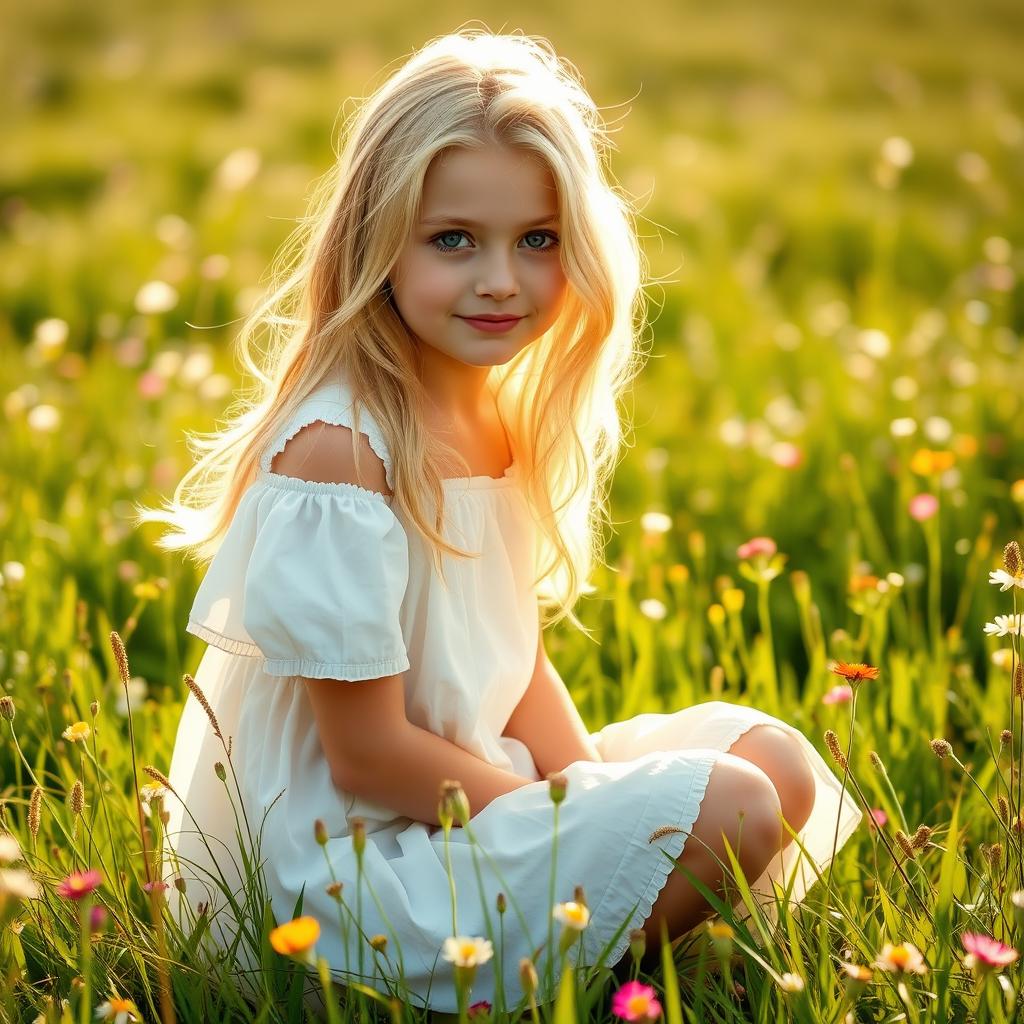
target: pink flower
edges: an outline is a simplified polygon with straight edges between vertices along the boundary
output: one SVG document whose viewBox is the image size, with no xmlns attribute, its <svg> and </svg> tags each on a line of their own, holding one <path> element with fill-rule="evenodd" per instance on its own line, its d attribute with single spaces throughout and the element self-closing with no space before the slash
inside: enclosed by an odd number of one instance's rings
<svg viewBox="0 0 1024 1024">
<path fill-rule="evenodd" d="M 764 536 L 758 536 L 751 539 L 742 545 L 737 550 L 737 557 L 741 559 L 748 559 L 760 555 L 770 556 L 776 553 L 777 549 L 777 545 L 772 538 Z"/>
<path fill-rule="evenodd" d="M 939 507 L 938 499 L 930 493 L 921 493 L 913 497 L 910 502 L 908 508 L 910 516 L 917 521 L 922 522 L 931 518 L 935 515 Z"/>
<path fill-rule="evenodd" d="M 151 892 L 154 890 L 161 892 L 169 888 L 169 884 L 159 880 L 155 880 L 149 882 L 143 883 L 142 888 L 147 892 Z"/>
<path fill-rule="evenodd" d="M 969 955 L 963 960 L 968 967 L 984 971 L 989 969 L 1007 966 L 1017 960 L 1019 954 L 1017 950 L 989 936 L 979 933 L 964 932 L 960 938 Z"/>
<path fill-rule="evenodd" d="M 107 911 L 101 904 L 95 904 L 90 909 L 90 932 L 96 932 L 102 930 L 107 916 Z"/>
<path fill-rule="evenodd" d="M 144 398 L 151 399 L 159 397 L 166 391 L 167 383 L 165 379 L 153 370 L 147 370 L 139 376 L 137 383 L 138 393 Z"/>
<path fill-rule="evenodd" d="M 470 1020 L 477 1014 L 483 1017 L 490 1013 L 492 1007 L 491 1003 L 485 1000 L 482 1000 L 470 1005 L 467 1010 L 467 1015 Z"/>
<path fill-rule="evenodd" d="M 98 869 L 90 869 L 84 872 L 73 872 L 60 882 L 56 887 L 57 894 L 76 900 L 76 901 L 96 890 L 102 882 L 102 875 Z"/>
<path fill-rule="evenodd" d="M 888 814 L 881 808 L 873 808 L 871 811 L 871 816 L 868 823 L 878 827 L 882 827 L 888 822 Z"/>
<path fill-rule="evenodd" d="M 792 469 L 797 467 L 803 462 L 803 454 L 798 447 L 789 442 L 777 442 L 770 448 L 770 457 L 780 467 Z"/>
<path fill-rule="evenodd" d="M 614 993 L 612 1001 L 612 1013 L 629 1021 L 645 1021 L 654 1020 L 661 1015 L 661 1005 L 655 997 L 655 989 L 636 981 L 628 981 Z"/>
<path fill-rule="evenodd" d="M 822 703 L 828 705 L 850 702 L 853 695 L 853 688 L 848 684 L 839 684 L 827 691 L 822 698 Z"/>
</svg>

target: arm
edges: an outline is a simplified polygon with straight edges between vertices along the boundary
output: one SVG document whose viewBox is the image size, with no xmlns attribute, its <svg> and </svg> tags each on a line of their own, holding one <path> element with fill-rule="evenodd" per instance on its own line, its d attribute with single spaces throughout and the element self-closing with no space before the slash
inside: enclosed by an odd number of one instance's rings
<svg viewBox="0 0 1024 1024">
<path fill-rule="evenodd" d="M 437 813 L 442 780 L 449 779 L 459 781 L 467 797 L 471 815 L 475 816 L 495 798 L 530 784 L 532 780 L 494 766 L 438 735 L 405 721 L 386 747 L 378 746 L 378 755 L 349 768 L 338 782 L 344 790 L 391 808 L 398 813 L 433 826 L 441 826 Z"/>
<path fill-rule="evenodd" d="M 546 778 L 548 773 L 562 770 L 569 764 L 578 760 L 598 762 L 602 759 L 565 685 L 547 655 L 540 629 L 536 660 L 531 680 L 523 697 L 509 719 L 503 734 L 521 740 L 530 751 L 541 778 Z"/>
</svg>

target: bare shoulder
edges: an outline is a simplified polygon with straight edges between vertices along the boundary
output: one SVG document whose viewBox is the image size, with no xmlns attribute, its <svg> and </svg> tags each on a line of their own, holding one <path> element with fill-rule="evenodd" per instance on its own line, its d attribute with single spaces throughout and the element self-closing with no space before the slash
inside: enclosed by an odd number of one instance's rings
<svg viewBox="0 0 1024 1024">
<path fill-rule="evenodd" d="M 272 460 L 271 469 L 274 473 L 313 482 L 334 483 L 347 483 L 388 495 L 392 493 L 387 483 L 384 464 L 372 448 L 366 435 L 359 433 L 353 446 L 353 431 L 347 426 L 315 421 L 302 427 Z M 358 471 L 354 449 L 358 449 Z"/>
</svg>

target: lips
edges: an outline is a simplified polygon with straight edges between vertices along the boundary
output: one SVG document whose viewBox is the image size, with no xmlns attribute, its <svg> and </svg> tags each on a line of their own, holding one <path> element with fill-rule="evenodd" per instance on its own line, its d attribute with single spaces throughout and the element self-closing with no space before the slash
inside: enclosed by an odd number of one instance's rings
<svg viewBox="0 0 1024 1024">
<path fill-rule="evenodd" d="M 479 321 L 499 323 L 510 322 L 522 319 L 522 316 L 494 315 L 481 315 L 479 316 L 464 316 L 459 318 Z"/>
</svg>

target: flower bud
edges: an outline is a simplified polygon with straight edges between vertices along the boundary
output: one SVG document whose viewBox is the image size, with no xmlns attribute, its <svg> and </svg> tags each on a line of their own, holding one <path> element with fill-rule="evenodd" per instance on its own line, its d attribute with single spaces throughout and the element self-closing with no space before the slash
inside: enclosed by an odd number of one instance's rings
<svg viewBox="0 0 1024 1024">
<path fill-rule="evenodd" d="M 224 782 L 226 779 L 226 772 L 224 764 L 218 760 L 214 765 L 215 774 L 220 781 Z"/>
<path fill-rule="evenodd" d="M 350 820 L 350 825 L 352 836 L 354 850 L 359 858 L 365 849 L 366 833 L 365 819 L 361 816 L 353 816 Z"/>
<path fill-rule="evenodd" d="M 896 829 L 894 838 L 897 844 L 905 855 L 909 861 L 916 858 L 916 852 L 908 836 L 902 830 Z"/>
<path fill-rule="evenodd" d="M 644 954 L 646 946 L 646 933 L 643 928 L 632 929 L 629 936 L 630 940 L 629 946 L 631 954 L 635 962 L 639 963 Z"/>
<path fill-rule="evenodd" d="M 915 832 L 911 840 L 911 845 L 915 851 L 924 849 L 928 842 L 933 830 L 928 826 L 922 823 Z"/>
<path fill-rule="evenodd" d="M 504 914 L 507 909 L 507 901 L 504 892 L 499 891 L 496 898 L 496 907 L 499 914 Z"/>
<path fill-rule="evenodd" d="M 0 717 L 8 721 L 13 721 L 15 717 L 16 711 L 14 699 L 9 695 L 0 696 Z"/>
<path fill-rule="evenodd" d="M 532 960 L 527 957 L 523 957 L 520 961 L 520 966 L 519 970 L 521 986 L 524 992 L 531 998 L 536 991 L 538 983 L 538 977 L 536 969 Z"/>
<path fill-rule="evenodd" d="M 549 791 L 552 802 L 557 805 L 561 803 L 565 799 L 568 780 L 565 774 L 561 772 L 552 772 L 547 774 L 546 778 L 549 783 Z"/>
<path fill-rule="evenodd" d="M 464 826 L 470 820 L 470 809 L 468 800 L 459 780 L 442 780 L 440 801 L 443 806 L 444 815 L 451 820 L 457 821 L 460 826 Z"/>
<path fill-rule="evenodd" d="M 930 742 L 931 749 L 937 758 L 942 759 L 946 758 L 951 752 L 951 746 L 948 741 L 937 737 Z"/>
<path fill-rule="evenodd" d="M 1010 746 L 1012 743 L 1012 733 L 1010 729 L 1003 729 L 1000 734 L 1000 743 L 1004 746 Z"/>
<path fill-rule="evenodd" d="M 340 897 L 343 887 L 343 883 L 339 881 L 333 881 L 325 887 L 325 893 L 333 898 L 337 901 Z"/>
<path fill-rule="evenodd" d="M 727 959 L 731 956 L 734 931 L 727 923 L 719 921 L 715 923 L 709 923 L 707 927 L 712 947 L 716 956 L 721 960 Z"/>
<path fill-rule="evenodd" d="M 319 818 L 314 821 L 314 836 L 317 843 L 322 847 L 326 846 L 328 841 L 328 834 L 325 822 Z"/>
<path fill-rule="evenodd" d="M 377 934 L 370 938 L 369 943 L 374 950 L 378 952 L 384 952 L 388 941 L 386 936 L 382 934 Z"/>
</svg>

